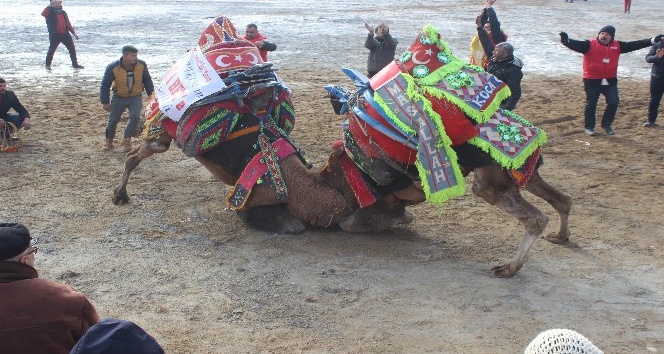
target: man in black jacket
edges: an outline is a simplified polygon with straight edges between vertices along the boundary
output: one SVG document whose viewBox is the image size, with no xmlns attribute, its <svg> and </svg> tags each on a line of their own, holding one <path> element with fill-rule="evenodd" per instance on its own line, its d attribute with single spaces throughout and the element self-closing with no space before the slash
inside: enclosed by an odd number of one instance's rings
<svg viewBox="0 0 664 354">
<path fill-rule="evenodd" d="M 22 105 L 13 91 L 8 91 L 6 81 L 2 78 L 0 78 L 0 130 L 2 130 L 6 133 L 9 131 L 5 129 L 5 122 L 10 122 L 15 125 L 18 129 L 23 128 L 26 130 L 30 129 L 30 117 L 26 108 Z M 18 114 L 9 114 L 9 109 L 13 109 Z"/>
<path fill-rule="evenodd" d="M 656 120 L 661 99 L 664 93 L 664 41 L 660 41 L 660 42 L 652 46 L 649 52 L 646 56 L 646 63 L 652 63 L 650 87 L 650 99 L 648 109 L 648 120 L 642 125 L 645 127 L 652 127 L 656 126 Z"/>
<path fill-rule="evenodd" d="M 521 60 L 513 55 L 514 49 L 512 45 L 506 42 L 499 43 L 494 47 L 488 34 L 482 27 L 478 27 L 478 34 L 484 50 L 487 56 L 491 58 L 486 71 L 495 76 L 506 84 L 510 89 L 511 93 L 510 97 L 504 100 L 499 107 L 507 110 L 514 110 L 521 95 L 521 82 L 523 75 L 522 70 L 523 64 Z"/>
<path fill-rule="evenodd" d="M 395 59 L 394 57 L 398 41 L 390 35 L 388 26 L 381 23 L 375 29 L 365 22 L 365 28 L 367 29 L 368 33 L 365 43 L 365 48 L 369 49 L 370 51 L 367 64 L 368 75 L 369 79 Z"/>
<path fill-rule="evenodd" d="M 49 33 L 49 41 L 50 43 L 46 58 L 46 68 L 50 70 L 54 54 L 60 43 L 63 43 L 69 52 L 73 68 L 78 69 L 83 69 L 84 67 L 78 64 L 74 42 L 71 37 L 70 33 L 78 40 L 79 38 L 69 20 L 67 13 L 62 8 L 62 0 L 51 0 L 49 5 L 42 12 L 42 16 L 45 17 L 47 26 Z"/>
</svg>

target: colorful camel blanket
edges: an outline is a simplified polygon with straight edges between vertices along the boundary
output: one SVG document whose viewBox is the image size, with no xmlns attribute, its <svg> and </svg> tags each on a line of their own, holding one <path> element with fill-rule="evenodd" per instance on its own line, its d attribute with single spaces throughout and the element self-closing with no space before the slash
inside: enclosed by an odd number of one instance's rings
<svg viewBox="0 0 664 354">
<path fill-rule="evenodd" d="M 529 159 L 546 141 L 546 134 L 516 114 L 499 108 L 500 102 L 510 96 L 509 88 L 502 82 L 479 67 L 465 63 L 453 55 L 435 27 L 428 24 L 407 51 L 371 79 L 370 87 L 374 92 L 366 99 L 379 107 L 377 111 L 391 128 L 397 128 L 402 135 L 416 142 L 417 158 L 415 163 L 427 200 L 435 204 L 444 203 L 447 199 L 465 194 L 465 183 L 452 146 L 465 142 L 476 146 L 486 152 L 499 164 L 508 169 L 519 170 Z M 531 162 L 525 172 L 519 175 L 519 184 L 524 185 L 533 171 Z M 460 110 L 465 116 L 452 122 L 449 117 L 458 117 Z M 464 125 L 462 121 L 471 122 Z"/>
<path fill-rule="evenodd" d="M 272 120 L 273 124 L 269 124 L 284 134 L 289 134 L 294 127 L 295 117 L 290 91 L 271 69 L 251 75 L 240 75 L 249 69 L 263 63 L 257 48 L 250 42 L 239 37 L 232 23 L 227 17 L 222 16 L 215 19 L 200 36 L 197 47 L 188 53 L 171 68 L 160 84 L 156 94 L 150 98 L 146 110 L 146 126 L 144 138 L 154 138 L 166 131 L 174 138 L 177 144 L 187 156 L 196 156 L 211 150 L 231 137 L 235 127 L 245 114 L 255 115 L 263 120 Z"/>
</svg>

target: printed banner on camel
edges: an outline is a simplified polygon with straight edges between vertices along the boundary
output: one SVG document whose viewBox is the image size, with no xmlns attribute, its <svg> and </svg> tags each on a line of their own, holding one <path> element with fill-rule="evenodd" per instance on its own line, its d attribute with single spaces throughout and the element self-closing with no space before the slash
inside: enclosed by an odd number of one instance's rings
<svg viewBox="0 0 664 354">
<path fill-rule="evenodd" d="M 225 88 L 225 84 L 207 60 L 198 45 L 194 50 L 190 51 L 173 65 L 155 91 L 159 102 L 159 109 L 167 116 L 174 121 L 178 122 L 189 106 L 198 101 Z"/>
</svg>

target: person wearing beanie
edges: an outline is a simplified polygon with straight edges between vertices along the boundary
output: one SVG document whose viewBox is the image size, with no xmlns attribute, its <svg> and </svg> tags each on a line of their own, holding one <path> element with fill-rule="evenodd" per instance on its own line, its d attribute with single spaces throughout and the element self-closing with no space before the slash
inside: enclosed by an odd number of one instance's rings
<svg viewBox="0 0 664 354">
<path fill-rule="evenodd" d="M 98 323 L 90 328 L 83 336 L 70 352 L 70 354 L 163 354 L 164 350 L 162 348 L 154 338 L 144 331 L 141 327 L 130 321 L 111 318 L 104 318 Z"/>
<path fill-rule="evenodd" d="M 99 317 L 95 309 L 85 296 L 66 285 L 39 278 L 34 265 L 37 252 L 36 241 L 30 236 L 30 232 L 24 225 L 17 223 L 0 223 L 0 351 L 4 354 L 17 354 L 32 353 L 67 354 L 88 329 L 99 321 Z"/>
<path fill-rule="evenodd" d="M 604 95 L 606 100 L 606 108 L 601 120 L 601 126 L 608 135 L 615 135 L 612 125 L 615 118 L 619 102 L 617 83 L 617 75 L 618 63 L 620 55 L 648 47 L 659 42 L 664 35 L 659 34 L 650 39 L 646 39 L 631 41 L 615 41 L 616 28 L 608 24 L 600 29 L 596 38 L 589 40 L 571 40 L 566 32 L 559 32 L 561 44 L 572 50 L 583 54 L 583 78 L 586 100 L 584 112 L 585 128 L 585 133 L 590 136 L 595 136 L 596 112 L 597 104 L 600 95 Z"/>
</svg>

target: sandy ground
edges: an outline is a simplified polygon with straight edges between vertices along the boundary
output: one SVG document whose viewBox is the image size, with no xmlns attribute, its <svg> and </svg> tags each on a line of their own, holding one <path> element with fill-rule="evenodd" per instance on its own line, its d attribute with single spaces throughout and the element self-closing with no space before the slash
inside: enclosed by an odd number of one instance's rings
<svg viewBox="0 0 664 354">
<path fill-rule="evenodd" d="M 349 234 L 334 230 L 317 229 L 295 236 L 264 233 L 247 228 L 223 201 L 230 188 L 217 181 L 193 159 L 187 158 L 176 148 L 141 163 L 127 187 L 132 201 L 123 207 L 111 204 L 111 194 L 123 171 L 123 154 L 117 149 L 109 153 L 100 152 L 106 116 L 98 102 L 98 81 L 62 78 L 51 85 L 11 79 L 9 84 L 32 113 L 34 128 L 24 133 L 25 148 L 20 153 L 0 154 L 0 220 L 24 222 L 41 242 L 36 265 L 42 277 L 67 283 L 86 294 L 102 316 L 133 320 L 157 338 L 169 353 L 519 353 L 542 330 L 568 327 L 585 335 L 606 353 L 664 353 L 664 256 L 663 241 L 664 130 L 641 128 L 647 112 L 648 82 L 623 79 L 620 83 L 621 104 L 614 126 L 617 136 L 586 137 L 583 131 L 583 88 L 579 76 L 550 77 L 527 73 L 517 111 L 549 134 L 541 176 L 573 197 L 570 243 L 561 247 L 542 240 L 536 242 L 523 269 L 512 279 L 492 278 L 489 269 L 510 260 L 524 233 L 518 222 L 470 193 L 438 207 L 424 204 L 409 208 L 417 216 L 413 224 L 379 234 Z M 339 117 L 334 115 L 321 86 L 331 82 L 350 86 L 340 71 L 330 71 L 316 62 L 298 64 L 311 69 L 299 73 L 290 67 L 279 72 L 296 93 L 297 125 L 292 137 L 318 167 L 325 162 L 332 141 L 340 138 Z M 616 20 L 623 12 L 614 10 L 610 15 L 632 39 L 643 38 L 653 30 L 641 23 Z M 579 16 L 553 20 L 578 38 L 593 31 L 580 30 Z M 554 209 L 530 195 L 525 196 L 552 218 L 545 235 L 558 230 Z M 609 5 L 608 1 L 573 4 L 580 14 L 584 7 Z M 556 9 L 551 0 L 528 6 Z M 580 65 L 580 57 L 570 52 L 570 65 Z M 516 14 L 505 15 L 505 21 L 514 23 Z"/>
<path fill-rule="evenodd" d="M 549 78 L 530 75 L 524 82 L 524 95 L 517 111 L 547 131 L 550 137 L 541 174 L 554 185 L 572 195 L 575 203 L 571 217 L 572 239 L 566 247 L 539 240 L 532 249 L 527 264 L 512 280 L 491 278 L 489 269 L 510 259 L 523 234 L 518 222 L 470 193 L 439 208 L 423 204 L 410 209 L 418 217 L 414 223 L 383 234 L 348 234 L 334 230 L 311 230 L 295 237 L 249 230 L 221 201 L 230 188 L 214 180 L 204 168 L 175 148 L 143 162 L 129 181 L 130 205 L 116 207 L 109 201 L 122 173 L 123 154 L 119 151 L 100 153 L 105 119 L 93 86 L 47 91 L 13 85 L 34 115 L 34 129 L 24 134 L 25 146 L 20 153 L 0 155 L 2 220 L 25 222 L 41 242 L 37 265 L 42 277 L 62 281 L 87 294 L 102 316 L 132 319 L 156 337 L 169 353 L 518 353 L 542 330 L 563 327 L 580 331 L 608 353 L 664 352 L 664 263 L 662 246 L 663 130 L 641 128 L 647 104 L 647 82 L 621 81 L 621 104 L 615 125 L 617 136 L 585 137 L 581 126 L 582 88 L 579 78 Z M 318 166 L 324 162 L 331 142 L 339 137 L 339 118 L 333 114 L 321 88 L 324 83 L 345 83 L 340 73 L 319 71 L 297 78 L 294 72 L 280 73 L 296 92 L 297 126 L 293 137 Z M 553 218 L 546 233 L 557 231 L 557 218 L 552 208 L 529 195 L 529 199 Z"/>
</svg>

